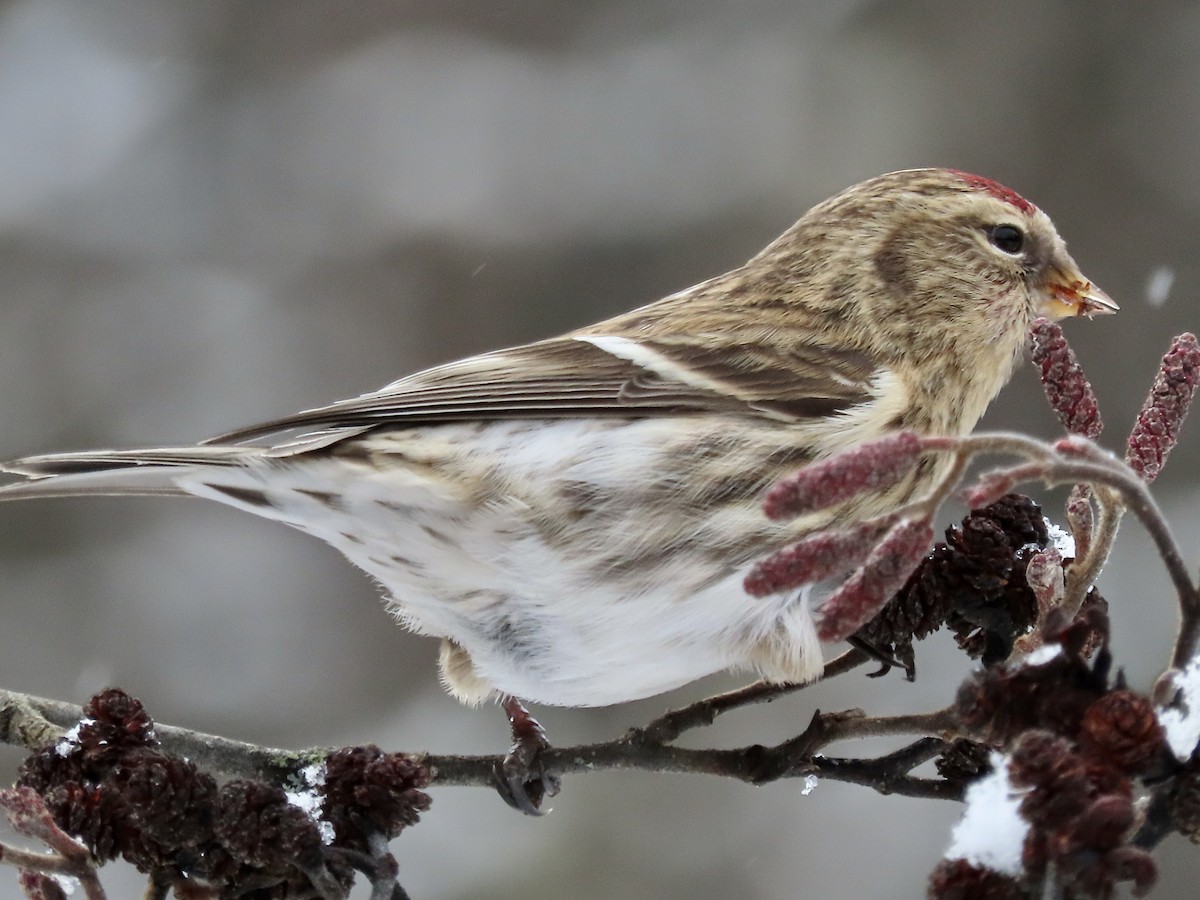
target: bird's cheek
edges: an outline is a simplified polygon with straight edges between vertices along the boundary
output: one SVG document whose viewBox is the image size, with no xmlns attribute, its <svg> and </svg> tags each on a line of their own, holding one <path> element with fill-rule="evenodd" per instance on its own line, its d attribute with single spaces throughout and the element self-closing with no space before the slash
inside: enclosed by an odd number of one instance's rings
<svg viewBox="0 0 1200 900">
<path fill-rule="evenodd" d="M 1010 343 L 1014 333 L 1022 334 L 1034 317 L 1033 309 L 1034 305 L 1028 292 L 1022 289 L 1010 289 L 1006 291 L 997 291 L 985 300 L 982 309 L 983 313 L 978 326 L 979 332 L 989 345 L 1004 344 Z"/>
</svg>

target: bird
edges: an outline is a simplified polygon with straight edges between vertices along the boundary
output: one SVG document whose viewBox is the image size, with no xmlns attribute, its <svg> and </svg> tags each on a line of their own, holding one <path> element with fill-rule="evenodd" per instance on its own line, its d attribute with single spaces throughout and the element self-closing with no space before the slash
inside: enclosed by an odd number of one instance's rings
<svg viewBox="0 0 1200 900">
<path fill-rule="evenodd" d="M 567 334 L 434 366 L 360 396 L 228 432 L 193 446 L 39 454 L 4 463 L 2 469 L 23 479 L 0 488 L 0 500 L 77 495 L 161 495 L 205 498 L 292 526 L 330 544 L 382 585 L 395 616 L 411 630 L 441 639 L 440 677 L 452 695 L 470 705 L 503 697 L 567 707 L 605 706 L 657 695 L 719 671 L 751 672 L 773 682 L 806 682 L 821 674 L 823 656 L 808 598 L 791 594 L 751 599 L 741 585 L 753 560 L 824 527 L 886 512 L 923 493 L 946 461 L 929 457 L 898 485 L 796 521 L 769 521 L 761 511 L 762 493 L 786 473 L 902 428 L 933 436 L 968 434 L 1012 374 L 1031 321 L 1114 312 L 1117 304 L 1082 274 L 1045 211 L 992 179 L 952 169 L 924 168 L 891 172 L 857 184 L 816 205 L 745 264 L 657 301 Z"/>
</svg>

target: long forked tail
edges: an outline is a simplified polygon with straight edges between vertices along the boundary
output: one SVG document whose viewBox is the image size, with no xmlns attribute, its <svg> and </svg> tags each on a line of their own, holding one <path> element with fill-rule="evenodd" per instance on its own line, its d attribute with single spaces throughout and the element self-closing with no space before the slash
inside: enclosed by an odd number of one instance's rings
<svg viewBox="0 0 1200 900">
<path fill-rule="evenodd" d="M 106 450 L 62 453 L 32 456 L 0 464 L 0 471 L 26 476 L 27 480 L 0 487 L 0 501 L 7 500 L 90 495 L 133 495 L 184 496 L 189 493 L 178 486 L 179 478 L 201 468 L 238 466 L 253 452 L 253 448 L 221 446 L 118 451 Z"/>
</svg>

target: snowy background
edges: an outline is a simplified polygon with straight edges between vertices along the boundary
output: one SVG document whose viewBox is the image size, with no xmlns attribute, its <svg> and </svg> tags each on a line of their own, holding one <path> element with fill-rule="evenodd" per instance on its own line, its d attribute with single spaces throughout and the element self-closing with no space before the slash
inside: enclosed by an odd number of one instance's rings
<svg viewBox="0 0 1200 900">
<path fill-rule="evenodd" d="M 181 442 L 374 388 L 406 372 L 459 355 L 549 335 L 653 299 L 738 264 L 827 194 L 883 170 L 949 164 L 1007 182 L 1052 214 L 1084 270 L 1124 306 L 1120 317 L 1067 325 L 1119 446 L 1172 334 L 1200 328 L 1200 6 L 1189 4 L 870 2 L 563 0 L 242 0 L 20 0 L 0 5 L 0 457 L 50 450 Z M 78 702 L 108 683 L 131 690 L 163 721 L 284 747 L 374 742 L 391 749 L 497 753 L 508 741 L 499 710 L 465 711 L 438 689 L 434 645 L 390 625 L 373 586 L 331 550 L 287 529 L 202 503 L 93 499 L 0 507 L 0 685 Z M 484 790 L 438 789 L 424 823 L 395 842 L 405 885 L 418 900 L 485 897 L 914 898 L 946 844 L 959 808 L 825 782 L 804 797 L 797 782 L 758 788 L 703 779 L 613 773 L 570 779 L 548 819 L 525 820 Z M 943 635 L 922 647 L 920 680 L 846 678 L 727 722 L 691 740 L 729 744 L 776 741 L 801 729 L 813 710 L 860 706 L 876 713 L 944 704 L 966 669 Z M 1166 582 L 1132 523 L 1101 585 L 1114 605 L 1116 653 L 1136 687 L 1147 687 L 1164 659 L 1176 621 Z M 666 698 L 600 711 L 541 710 L 556 743 L 610 738 L 662 710 L 735 683 L 716 678 Z M 1193 422 L 1157 490 L 1195 562 L 1200 431 Z M 1031 372 L 1021 373 L 985 422 L 1051 436 L 1056 429 Z M 1200 854 L 1177 838 L 1163 851 L 1162 897 L 1190 895 L 1200 874 Z M 106 875 L 114 896 L 136 896 L 140 880 Z M 14 873 L 0 869 L 0 899 L 16 895 Z"/>
</svg>

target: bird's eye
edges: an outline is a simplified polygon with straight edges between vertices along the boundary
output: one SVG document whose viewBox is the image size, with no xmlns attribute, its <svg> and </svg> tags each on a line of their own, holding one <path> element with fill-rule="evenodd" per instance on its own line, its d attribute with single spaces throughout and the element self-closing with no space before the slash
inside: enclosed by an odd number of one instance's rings
<svg viewBox="0 0 1200 900">
<path fill-rule="evenodd" d="M 1024 233 L 1014 225 L 1002 224 L 992 228 L 989 233 L 989 240 L 993 245 L 1006 254 L 1015 255 L 1021 253 L 1024 243 Z"/>
</svg>

